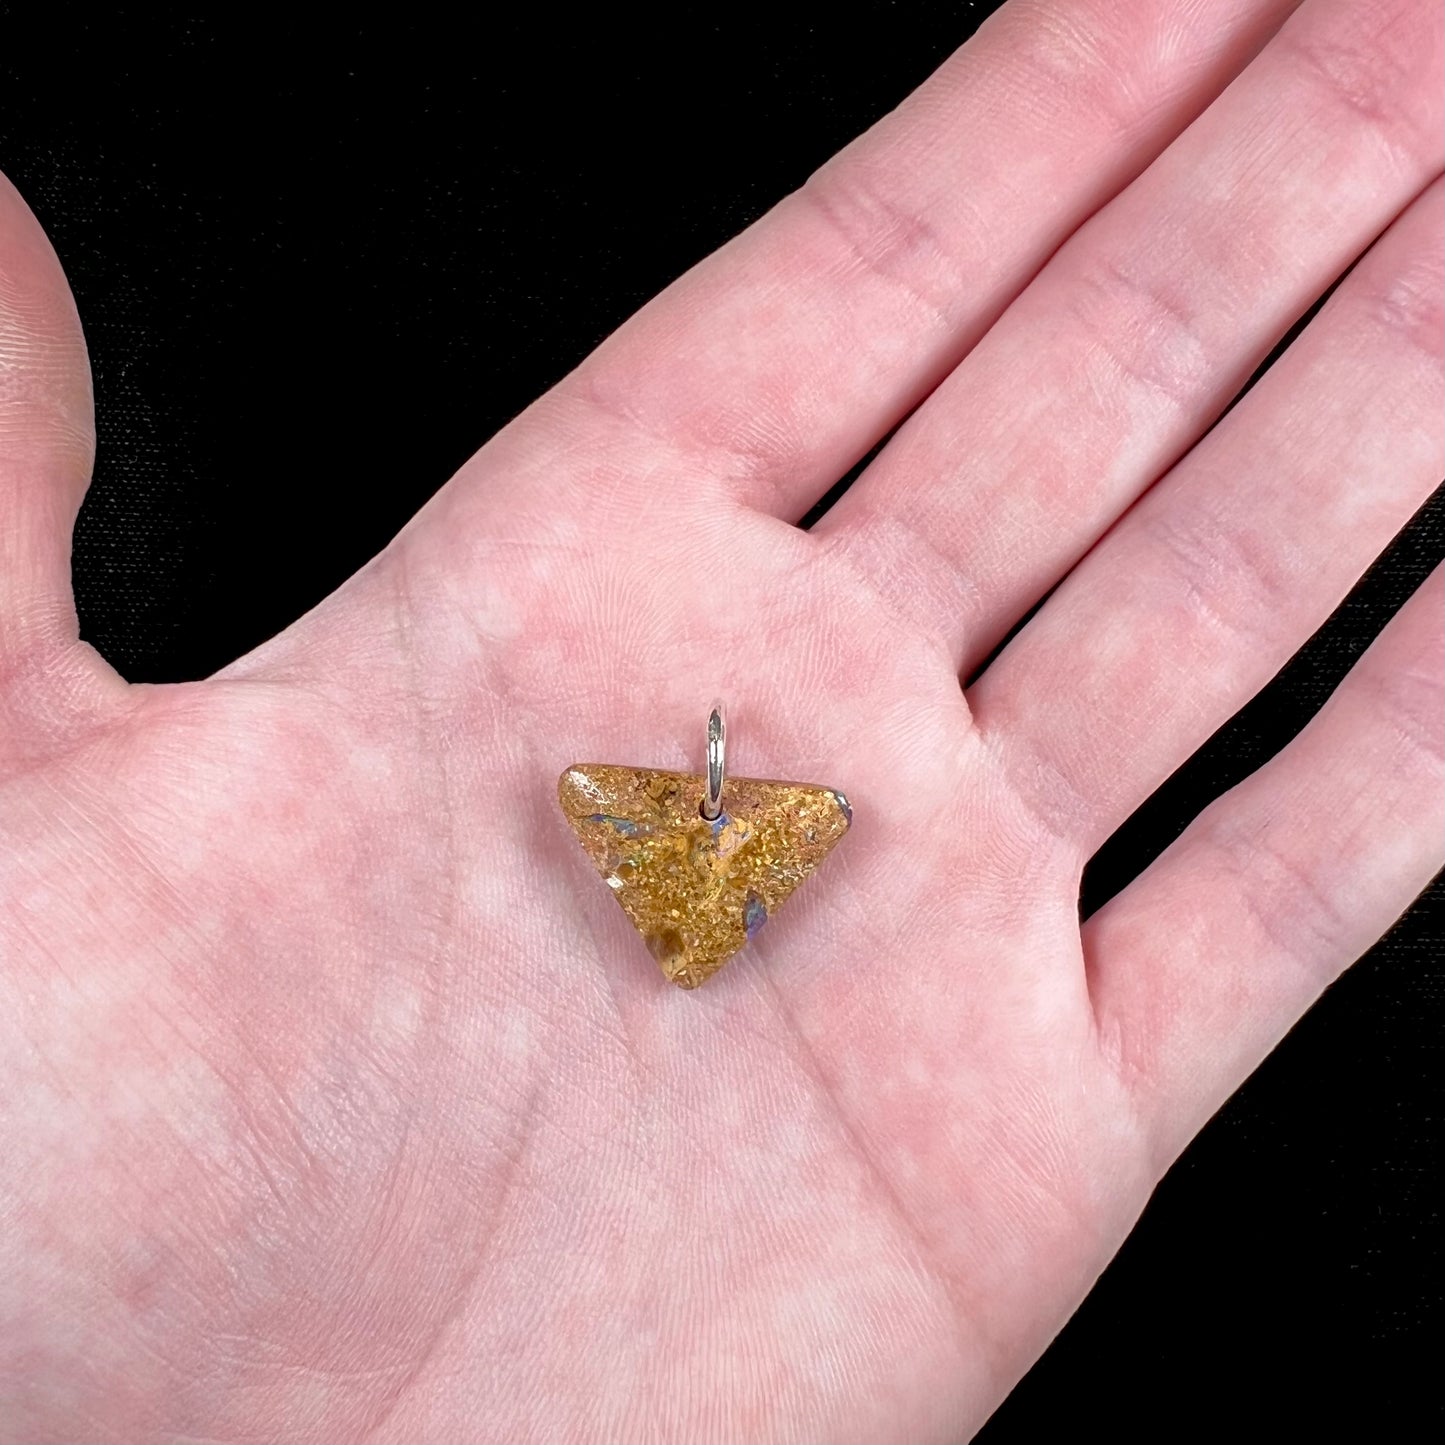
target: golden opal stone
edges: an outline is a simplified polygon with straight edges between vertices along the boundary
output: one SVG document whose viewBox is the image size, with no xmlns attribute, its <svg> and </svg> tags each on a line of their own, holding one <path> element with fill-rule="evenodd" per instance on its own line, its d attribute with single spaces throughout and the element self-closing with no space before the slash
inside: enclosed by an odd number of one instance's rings
<svg viewBox="0 0 1445 1445">
<path fill-rule="evenodd" d="M 822 787 L 747 779 L 727 779 L 721 816 L 709 822 L 701 813 L 706 780 L 700 776 L 586 763 L 568 768 L 559 781 L 560 806 L 588 855 L 671 982 L 695 989 L 739 950 L 823 860 L 851 825 L 851 808 L 842 793 Z"/>
</svg>

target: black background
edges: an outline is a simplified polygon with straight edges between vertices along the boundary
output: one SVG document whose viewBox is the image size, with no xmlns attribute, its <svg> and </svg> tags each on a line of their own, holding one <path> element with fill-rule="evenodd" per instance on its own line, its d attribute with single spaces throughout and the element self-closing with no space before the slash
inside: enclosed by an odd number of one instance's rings
<svg viewBox="0 0 1445 1445">
<path fill-rule="evenodd" d="M 0 159 L 48 228 L 71 278 L 92 349 L 99 414 L 99 461 L 76 536 L 75 577 L 84 633 L 131 679 L 200 677 L 278 630 L 373 554 L 469 453 L 665 283 L 756 216 L 924 78 L 992 6 L 917 4 L 638 18 L 610 13 L 583 21 L 541 7 L 528 19 L 445 21 L 416 12 L 315 30 L 249 9 L 207 19 L 155 7 L 109 13 L 4 8 Z M 1325 998 L 1184 1156 L 1084 1308 L 981 1436 L 990 1445 L 1053 1439 L 1089 1426 L 1123 1442 L 1198 1437 L 1400 1438 L 1414 1410 L 1438 1410 L 1425 1352 L 1443 1319 L 1433 1139 L 1438 1130 L 1442 1005 L 1441 926 L 1427 900 Z M 1085 907 L 1094 907 L 1157 853 L 1207 799 L 1253 768 L 1297 730 L 1445 548 L 1445 512 L 1427 510 L 1285 674 L 1108 844 L 1087 875 Z"/>
</svg>

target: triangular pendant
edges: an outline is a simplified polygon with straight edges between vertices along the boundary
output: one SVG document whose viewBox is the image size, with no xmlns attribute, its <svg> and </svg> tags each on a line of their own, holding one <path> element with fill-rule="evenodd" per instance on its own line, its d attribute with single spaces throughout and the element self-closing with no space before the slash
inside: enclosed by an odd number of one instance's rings
<svg viewBox="0 0 1445 1445">
<path fill-rule="evenodd" d="M 721 816 L 710 822 L 701 812 L 706 780 L 700 776 L 588 763 L 567 769 L 558 783 L 561 806 L 581 844 L 669 979 L 683 988 L 696 988 L 741 948 L 820 863 L 849 828 L 852 812 L 843 794 L 823 787 L 728 777 Z"/>
</svg>

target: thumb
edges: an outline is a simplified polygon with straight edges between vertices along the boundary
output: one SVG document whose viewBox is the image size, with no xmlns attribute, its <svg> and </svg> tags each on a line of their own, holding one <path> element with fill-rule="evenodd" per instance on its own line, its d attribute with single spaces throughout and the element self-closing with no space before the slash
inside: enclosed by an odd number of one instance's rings
<svg viewBox="0 0 1445 1445">
<path fill-rule="evenodd" d="M 89 367 L 80 324 L 61 266 L 39 224 L 10 182 L 0 175 L 0 756 L 9 756 L 43 718 L 52 717 L 84 676 L 94 685 L 100 665 L 94 655 L 79 648 L 69 566 L 72 528 L 90 475 L 95 447 Z"/>
</svg>

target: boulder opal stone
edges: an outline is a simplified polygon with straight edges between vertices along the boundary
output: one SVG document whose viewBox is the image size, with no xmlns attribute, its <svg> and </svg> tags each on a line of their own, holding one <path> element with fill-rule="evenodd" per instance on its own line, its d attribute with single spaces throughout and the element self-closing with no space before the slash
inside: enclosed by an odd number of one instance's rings
<svg viewBox="0 0 1445 1445">
<path fill-rule="evenodd" d="M 761 930 L 771 915 L 818 866 L 851 825 L 851 808 L 842 793 L 823 787 L 749 779 L 727 779 L 721 816 L 711 822 L 700 813 L 706 783 L 702 776 L 586 763 L 569 768 L 558 781 L 561 807 L 585 851 L 671 982 L 695 989 Z"/>
</svg>

